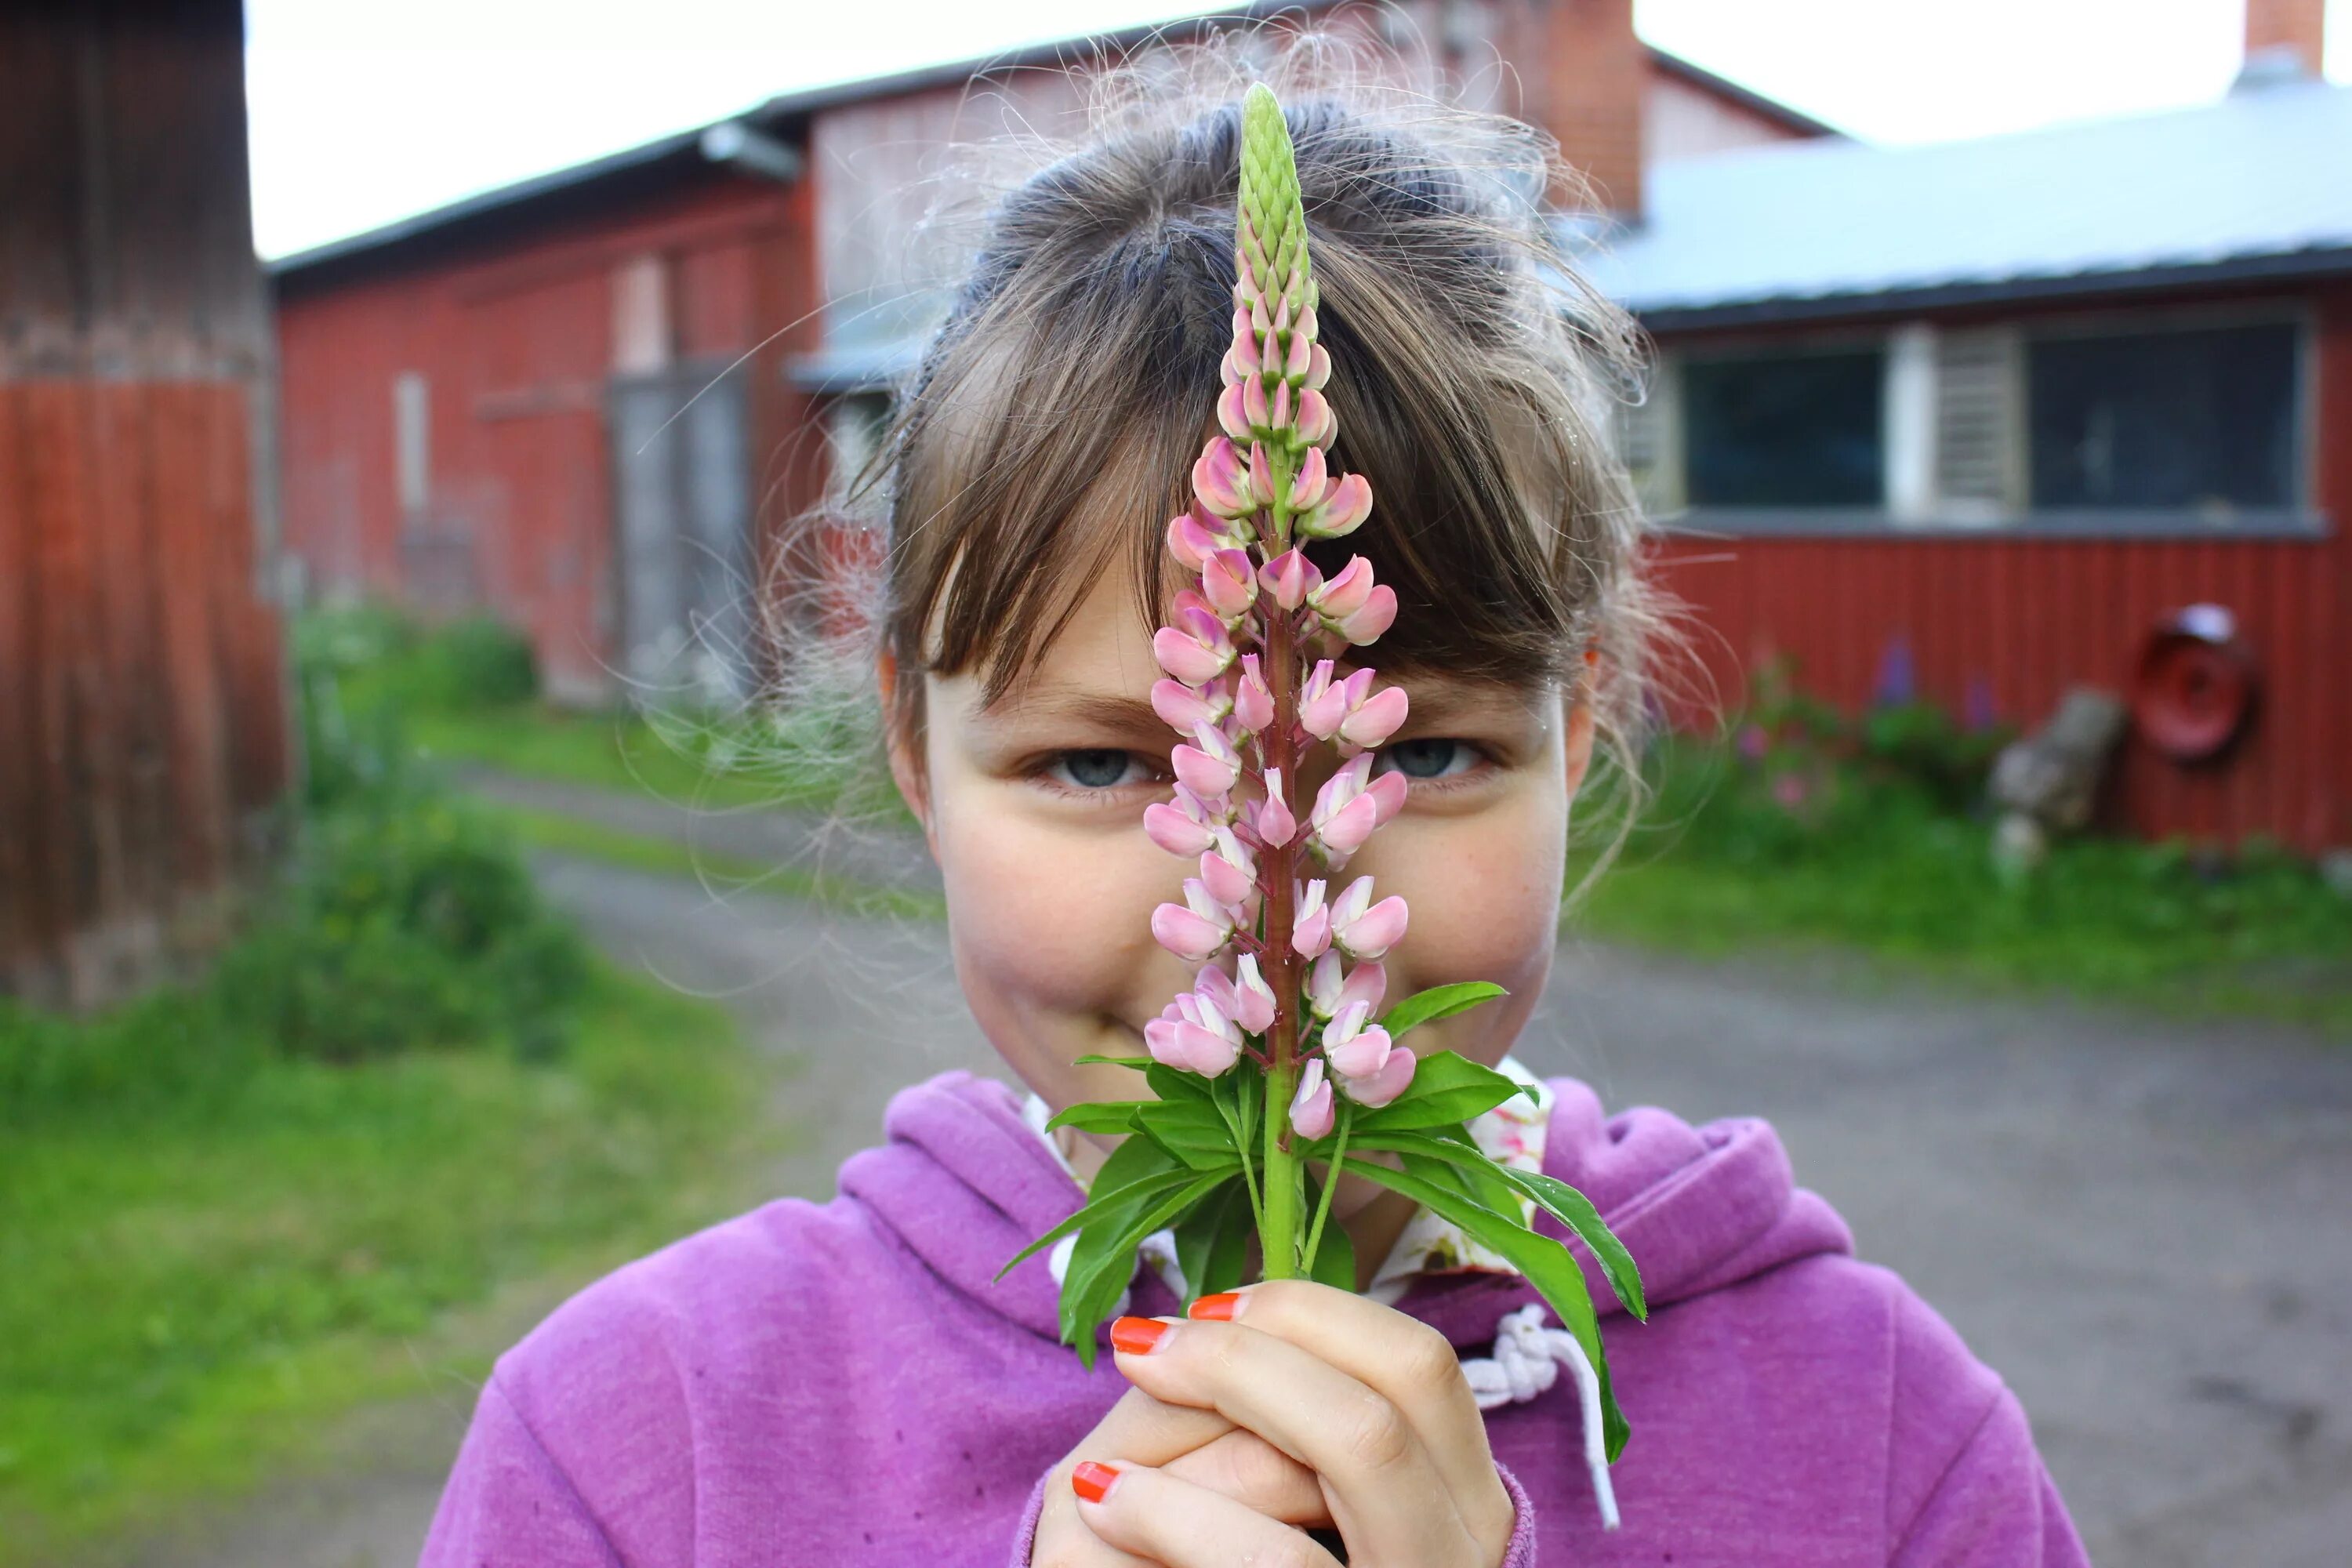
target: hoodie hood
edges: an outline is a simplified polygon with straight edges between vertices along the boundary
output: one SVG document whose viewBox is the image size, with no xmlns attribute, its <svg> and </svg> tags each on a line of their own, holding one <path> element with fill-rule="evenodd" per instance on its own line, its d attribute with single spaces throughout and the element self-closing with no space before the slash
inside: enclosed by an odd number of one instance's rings
<svg viewBox="0 0 2352 1568">
<path fill-rule="evenodd" d="M 1696 1127 L 1654 1106 L 1606 1115 L 1591 1088 L 1573 1078 L 1556 1078 L 1543 1169 L 1588 1196 L 1638 1262 L 1652 1311 L 1742 1281 L 1801 1257 L 1852 1251 L 1851 1233 L 1823 1198 L 1796 1185 L 1785 1150 L 1768 1122 L 1730 1117 Z M 1081 1205 L 1083 1193 L 1022 1119 L 1020 1095 L 1002 1082 L 953 1069 L 898 1092 L 884 1114 L 885 1144 L 855 1154 L 841 1167 L 841 1192 L 858 1202 L 942 1279 L 978 1304 L 1049 1340 L 1058 1336 L 1058 1289 L 1041 1251 L 996 1280 L 1003 1262 Z M 1539 1298 L 1521 1277 L 1496 1274 L 1426 1275 L 1396 1305 L 1438 1328 L 1460 1349 L 1492 1340 L 1499 1314 Z M 1143 1315 L 1172 1315 L 1181 1304 L 1150 1269 L 1136 1279 L 1130 1310 Z M 1596 1262 L 1570 1240 L 1601 1315 L 1622 1312 Z M 1538 1214 L 1538 1231 L 1566 1241 L 1565 1228 Z"/>
</svg>

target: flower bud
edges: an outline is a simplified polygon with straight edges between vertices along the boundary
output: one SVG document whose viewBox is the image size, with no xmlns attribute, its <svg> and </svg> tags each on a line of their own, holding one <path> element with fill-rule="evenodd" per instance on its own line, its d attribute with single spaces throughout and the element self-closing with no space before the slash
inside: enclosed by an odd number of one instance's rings
<svg viewBox="0 0 2352 1568">
<path fill-rule="evenodd" d="M 1363 607 L 1332 627 L 1350 644 L 1360 646 L 1371 644 L 1394 623 L 1399 604 L 1393 590 L 1384 584 L 1373 587 Z"/>
<path fill-rule="evenodd" d="M 1375 904 L 1371 902 L 1372 879 L 1364 876 L 1349 885 L 1329 907 L 1328 934 L 1331 942 L 1352 958 L 1378 960 L 1405 934 L 1409 912 L 1403 900 L 1393 895 Z"/>
<path fill-rule="evenodd" d="M 1234 984 L 1234 1005 L 1230 1014 L 1243 1029 L 1263 1035 L 1271 1027 L 1276 1016 L 1277 1005 L 1275 993 L 1262 975 L 1255 956 L 1244 953 L 1237 960 Z"/>
<path fill-rule="evenodd" d="M 1223 795 L 1237 780 L 1241 764 L 1239 755 L 1218 728 L 1203 721 L 1193 727 L 1194 743 L 1176 746 L 1171 752 L 1171 766 L 1180 782 L 1204 797 Z"/>
<path fill-rule="evenodd" d="M 1226 547 L 1206 556 L 1201 567 L 1201 595 L 1219 619 L 1229 626 L 1235 626 L 1255 600 L 1257 586 L 1255 572 L 1247 552 Z"/>
<path fill-rule="evenodd" d="M 1272 463 L 1262 443 L 1253 441 L 1247 465 L 1247 479 L 1248 493 L 1255 508 L 1274 505 L 1276 490 Z M 1369 513 L 1370 500 L 1367 487 L 1364 510 Z"/>
<path fill-rule="evenodd" d="M 1216 405 L 1220 428 L 1235 442 L 1250 440 L 1253 435 L 1245 404 L 1244 385 L 1256 384 L 1255 374 L 1233 381 L 1221 393 Z"/>
<path fill-rule="evenodd" d="M 1293 951 L 1302 957 L 1316 958 L 1327 950 L 1331 943 L 1331 912 L 1325 903 L 1325 882 L 1318 879 L 1307 882 L 1297 892 L 1295 900 L 1292 942 Z"/>
<path fill-rule="evenodd" d="M 1336 437 L 1336 419 L 1324 395 L 1311 386 L 1300 394 L 1296 426 L 1299 437 L 1309 444 L 1328 447 Z"/>
<path fill-rule="evenodd" d="M 1203 508 L 1219 518 L 1233 519 L 1245 515 L 1260 504 L 1252 498 L 1247 468 L 1233 439 L 1222 435 L 1211 439 L 1193 466 L 1192 477 L 1194 494 Z"/>
<path fill-rule="evenodd" d="M 1204 687 L 1233 663 L 1236 651 L 1223 625 L 1206 607 L 1184 606 L 1178 611 L 1175 625 L 1160 628 L 1153 636 L 1154 653 L 1162 669 L 1178 681 L 1196 688 Z"/>
<path fill-rule="evenodd" d="M 1273 697 L 1261 674 L 1258 666 L 1259 656 L 1254 653 L 1241 657 L 1241 679 L 1236 682 L 1232 706 L 1234 716 L 1244 730 L 1253 733 L 1265 730 L 1275 719 L 1275 705 Z"/>
<path fill-rule="evenodd" d="M 1352 532 L 1370 516 L 1372 501 L 1369 482 L 1361 474 L 1349 474 L 1340 479 L 1318 507 L 1294 521 L 1297 531 L 1306 538 L 1339 538 Z"/>
<path fill-rule="evenodd" d="M 1241 907 L 1255 890 L 1255 866 L 1250 852 L 1236 840 L 1230 828 L 1218 828 L 1213 834 L 1213 846 L 1200 855 L 1201 879 L 1214 899 L 1227 907 Z"/>
<path fill-rule="evenodd" d="M 1259 570 L 1260 583 L 1274 597 L 1278 605 L 1288 612 L 1297 610 L 1321 583 L 1320 574 L 1300 551 L 1292 548 L 1265 563 Z"/>
<path fill-rule="evenodd" d="M 1291 1128 L 1297 1136 L 1313 1141 L 1328 1135 L 1335 1122 L 1336 1115 L 1331 1084 L 1326 1080 L 1322 1059 L 1309 1058 L 1301 1072 L 1297 1090 L 1288 1112 Z"/>
<path fill-rule="evenodd" d="M 1167 546 L 1171 555 L 1189 571 L 1198 571 L 1211 553 L 1228 545 L 1229 541 L 1223 531 L 1223 520 L 1203 516 L 1196 510 L 1170 519 L 1166 536 Z"/>
<path fill-rule="evenodd" d="M 1145 830 L 1154 842 L 1169 852 L 1187 858 L 1202 854 L 1213 844 L 1215 820 L 1198 795 L 1181 784 L 1176 786 L 1175 802 L 1156 802 L 1146 807 L 1143 816 Z"/>
<path fill-rule="evenodd" d="M 1410 1047 L 1395 1047 L 1388 1052 L 1379 1069 L 1368 1078 L 1351 1079 L 1343 1078 L 1338 1079 L 1339 1086 L 1351 1100 L 1369 1109 L 1377 1109 L 1393 1102 L 1410 1086 L 1417 1064 L 1413 1051 Z"/>
<path fill-rule="evenodd" d="M 1298 513 L 1308 512 L 1322 502 L 1328 478 L 1323 449 L 1309 446 L 1292 483 L 1289 505 Z"/>
<path fill-rule="evenodd" d="M 1187 735 L 1198 722 L 1221 723 L 1234 707 L 1234 700 L 1225 694 L 1222 679 L 1198 689 L 1171 679 L 1162 678 L 1152 686 L 1150 698 L 1155 713 L 1172 729 Z"/>
<path fill-rule="evenodd" d="M 1356 705 L 1339 726 L 1338 738 L 1349 745 L 1378 749 L 1404 722 L 1408 713 L 1408 698 L 1403 689 L 1391 685 L 1370 694 Z"/>
<path fill-rule="evenodd" d="M 1318 588 L 1308 595 L 1307 603 L 1329 625 L 1361 611 L 1375 587 L 1373 569 L 1365 558 L 1354 555 L 1340 572 L 1326 579 Z"/>
<path fill-rule="evenodd" d="M 1385 994 L 1385 971 L 1378 963 L 1360 963 L 1347 971 L 1340 953 L 1327 951 L 1312 966 L 1307 984 L 1308 1005 L 1318 1017 L 1331 1019 L 1360 1001 L 1370 1011 L 1378 1007 Z"/>
<path fill-rule="evenodd" d="M 1286 846 L 1297 834 L 1297 824 L 1284 797 L 1282 774 L 1280 768 L 1270 768 L 1265 771 L 1265 795 L 1256 807 L 1252 827 L 1262 844 L 1276 848 Z"/>
</svg>

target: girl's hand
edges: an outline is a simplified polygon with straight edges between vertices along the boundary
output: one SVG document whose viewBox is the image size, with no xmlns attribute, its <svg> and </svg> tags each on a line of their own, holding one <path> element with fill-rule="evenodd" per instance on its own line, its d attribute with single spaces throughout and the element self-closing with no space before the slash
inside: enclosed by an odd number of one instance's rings
<svg viewBox="0 0 2352 1568">
<path fill-rule="evenodd" d="M 1187 1495 L 1209 1498 L 1244 1516 L 1263 1532 L 1304 1540 L 1286 1525 L 1328 1525 L 1332 1522 L 1314 1473 L 1215 1412 L 1165 1404 L 1139 1388 L 1131 1388 L 1050 1473 L 1031 1551 L 1032 1568 L 1134 1568 L 1158 1560 L 1180 1568 L 1196 1562 L 1231 1563 L 1234 1541 L 1256 1537 L 1207 1536 L 1223 1552 L 1146 1559 L 1119 1549 L 1080 1521 L 1071 1477 L 1081 1462 L 1108 1457 L 1123 1467 L 1151 1467 L 1150 1473 Z M 1199 1521 L 1190 1515 L 1171 1521 L 1171 1527 L 1189 1541 Z"/>
<path fill-rule="evenodd" d="M 1113 1328 L 1119 1370 L 1160 1405 L 1217 1414 L 1310 1471 L 1355 1568 L 1497 1568 L 1512 1536 L 1515 1511 L 1487 1446 L 1485 1424 L 1450 1343 L 1433 1329 L 1383 1304 L 1308 1280 L 1276 1280 L 1194 1302 L 1192 1321 L 1123 1318 Z M 1247 1560 L 1300 1565 L 1334 1563 L 1330 1554 L 1289 1525 L 1130 1452 L 1079 1447 L 1077 1516 L 1107 1544 L 1177 1568 Z"/>
</svg>

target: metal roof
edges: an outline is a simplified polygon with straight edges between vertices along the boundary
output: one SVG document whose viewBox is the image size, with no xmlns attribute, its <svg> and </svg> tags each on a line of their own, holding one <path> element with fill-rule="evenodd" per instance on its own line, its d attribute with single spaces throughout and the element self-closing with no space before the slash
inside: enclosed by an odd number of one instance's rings
<svg viewBox="0 0 2352 1568">
<path fill-rule="evenodd" d="M 1655 330 L 1871 312 L 1925 305 L 2165 287 L 2242 278 L 2310 276 L 2352 270 L 2352 89 L 2300 81 L 2242 89 L 2210 106 L 1943 144 L 1893 148 L 1843 141 L 1794 142 L 1661 164 L 1649 171 L 1641 225 L 1601 239 L 1572 242 L 1589 279 Z"/>
</svg>

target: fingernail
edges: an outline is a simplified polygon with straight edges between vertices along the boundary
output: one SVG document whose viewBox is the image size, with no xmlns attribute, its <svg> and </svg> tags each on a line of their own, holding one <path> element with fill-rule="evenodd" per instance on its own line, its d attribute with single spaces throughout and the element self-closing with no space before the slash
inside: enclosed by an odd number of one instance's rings
<svg viewBox="0 0 2352 1568">
<path fill-rule="evenodd" d="M 1120 1476 L 1119 1470 L 1115 1467 L 1090 1461 L 1081 1461 L 1074 1468 L 1072 1475 L 1072 1488 L 1079 1499 L 1091 1503 L 1101 1503 Z"/>
<path fill-rule="evenodd" d="M 1229 1291 L 1202 1297 L 1193 1301 L 1189 1310 L 1189 1317 L 1197 1320 L 1232 1322 L 1237 1318 L 1246 1302 L 1246 1298 L 1239 1292 Z"/>
<path fill-rule="evenodd" d="M 1114 1350 L 1129 1354 L 1149 1354 L 1157 1347 L 1172 1325 L 1150 1318 L 1124 1316 L 1115 1321 L 1110 1333 Z"/>
</svg>

